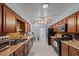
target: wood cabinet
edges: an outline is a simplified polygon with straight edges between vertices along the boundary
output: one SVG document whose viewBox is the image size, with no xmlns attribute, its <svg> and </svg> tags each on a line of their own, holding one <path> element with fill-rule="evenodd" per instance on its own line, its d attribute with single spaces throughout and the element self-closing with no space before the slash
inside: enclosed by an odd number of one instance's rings
<svg viewBox="0 0 79 59">
<path fill-rule="evenodd" d="M 25 23 L 25 32 L 30 32 L 30 24 L 26 22 Z"/>
<path fill-rule="evenodd" d="M 79 56 L 79 49 L 75 48 L 72 46 L 68 45 L 64 43 L 61 43 L 61 56 Z"/>
<path fill-rule="evenodd" d="M 16 49 L 13 53 L 8 56 L 27 56 L 28 52 L 29 54 L 28 48 L 28 44 L 26 42 L 25 44 Z"/>
<path fill-rule="evenodd" d="M 76 20 L 77 24 L 77 32 L 79 32 L 79 12 L 77 12 L 77 22 Z"/>
<path fill-rule="evenodd" d="M 15 56 L 23 56 L 24 54 L 24 49 L 25 51 L 24 46 L 23 44 L 22 46 L 18 48 L 15 52 Z"/>
<path fill-rule="evenodd" d="M 28 45 L 29 44 L 25 43 L 25 50 L 24 54 L 26 57 L 29 52 L 28 51 Z"/>
<path fill-rule="evenodd" d="M 69 54 L 67 53 L 69 53 L 68 49 L 68 45 L 67 45 L 63 43 L 61 43 L 61 56 L 68 56 Z"/>
<path fill-rule="evenodd" d="M 5 5 L 4 7 L 3 11 L 4 9 L 3 14 L 4 12 L 3 21 L 3 32 L 11 32 L 9 33 L 13 32 L 16 32 L 16 20 L 15 16 L 10 9 L 8 9 Z"/>
<path fill-rule="evenodd" d="M 22 50 L 16 55 L 14 56 L 24 56 L 24 50 Z"/>
<path fill-rule="evenodd" d="M 2 31 L 2 4 L 0 4 L 0 34 Z"/>
<path fill-rule="evenodd" d="M 14 53 L 13 53 L 8 56 L 14 56 Z"/>
<path fill-rule="evenodd" d="M 68 17 L 67 16 L 67 21 L 68 27 L 67 25 L 68 29 L 68 32 L 76 32 L 76 14 L 74 14 Z"/>
<path fill-rule="evenodd" d="M 26 21 L 25 26 L 25 32 L 28 32 L 28 23 Z"/>
<path fill-rule="evenodd" d="M 30 25 L 31 24 L 27 23 L 27 31 L 30 32 Z"/>
<path fill-rule="evenodd" d="M 79 56 L 79 50 L 70 46 L 69 49 L 69 56 Z"/>
<path fill-rule="evenodd" d="M 21 22 L 21 27 L 24 33 L 26 31 L 26 32 L 29 32 L 30 29 L 30 26 L 29 23 L 28 23 L 25 25 L 25 20 L 21 18 L 19 15 L 18 15 L 12 10 L 4 4 L 0 4 L 0 32 L 1 34 L 4 34 L 4 35 L 8 33 L 14 33 L 14 32 L 17 32 L 17 19 Z M 27 26 L 25 27 L 25 26 Z M 27 27 L 27 28 L 26 27 Z M 26 29 L 25 28 L 26 28 Z"/>
</svg>

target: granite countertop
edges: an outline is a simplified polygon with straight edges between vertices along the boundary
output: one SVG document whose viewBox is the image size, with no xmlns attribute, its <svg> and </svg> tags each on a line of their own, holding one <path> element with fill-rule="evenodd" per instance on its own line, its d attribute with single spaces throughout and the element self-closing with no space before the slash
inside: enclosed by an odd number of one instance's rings
<svg viewBox="0 0 79 59">
<path fill-rule="evenodd" d="M 15 45 L 12 45 L 8 48 L 0 52 L 0 56 L 8 56 L 18 49 L 20 47 L 31 39 L 30 37 L 29 39 L 28 39 L 23 42 L 21 42 Z"/>
<path fill-rule="evenodd" d="M 61 42 L 66 44 L 77 49 L 79 49 L 79 41 L 75 40 L 71 40 L 67 41 L 61 41 Z"/>
</svg>

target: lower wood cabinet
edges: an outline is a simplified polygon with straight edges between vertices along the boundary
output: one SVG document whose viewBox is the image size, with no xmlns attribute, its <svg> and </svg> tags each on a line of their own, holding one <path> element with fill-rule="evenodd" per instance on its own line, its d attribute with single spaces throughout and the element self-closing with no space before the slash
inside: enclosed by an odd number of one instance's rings
<svg viewBox="0 0 79 59">
<path fill-rule="evenodd" d="M 61 56 L 79 56 L 79 49 L 77 49 L 71 46 L 64 43 L 61 43 Z"/>
<path fill-rule="evenodd" d="M 18 48 L 11 54 L 8 56 L 27 56 L 33 44 L 33 39 L 30 39 L 30 40 L 21 46 L 20 47 L 16 47 Z"/>
<path fill-rule="evenodd" d="M 16 55 L 14 56 L 24 56 L 24 50 L 22 50 Z"/>
<path fill-rule="evenodd" d="M 79 56 L 79 50 L 70 46 L 69 51 L 69 56 Z"/>
<path fill-rule="evenodd" d="M 25 51 L 24 46 L 23 44 L 22 46 L 18 48 L 15 52 L 15 56 L 23 56 L 24 54 L 24 49 Z"/>
<path fill-rule="evenodd" d="M 14 56 L 14 53 L 13 53 L 8 56 Z"/>
<path fill-rule="evenodd" d="M 68 49 L 68 45 L 67 45 L 63 43 L 61 43 L 61 56 L 68 56 L 69 55 L 68 52 L 69 54 Z"/>
<path fill-rule="evenodd" d="M 24 57 L 25 56 L 27 56 L 28 52 L 29 54 L 28 49 L 28 44 L 26 42 L 25 47 Z"/>
</svg>

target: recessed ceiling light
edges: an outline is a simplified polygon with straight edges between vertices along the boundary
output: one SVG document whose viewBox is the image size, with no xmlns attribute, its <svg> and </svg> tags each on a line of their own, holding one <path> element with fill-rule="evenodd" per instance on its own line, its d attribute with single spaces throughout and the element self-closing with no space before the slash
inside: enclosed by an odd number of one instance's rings
<svg viewBox="0 0 79 59">
<path fill-rule="evenodd" d="M 48 8 L 49 4 L 47 3 L 43 3 L 42 6 L 42 8 Z"/>
</svg>

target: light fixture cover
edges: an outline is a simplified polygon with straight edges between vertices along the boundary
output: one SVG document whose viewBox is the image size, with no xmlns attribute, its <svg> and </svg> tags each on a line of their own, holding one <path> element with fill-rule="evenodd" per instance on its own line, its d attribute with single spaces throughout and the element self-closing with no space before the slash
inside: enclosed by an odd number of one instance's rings
<svg viewBox="0 0 79 59">
<path fill-rule="evenodd" d="M 42 6 L 42 8 L 48 8 L 49 4 L 47 3 L 43 3 Z"/>
</svg>

